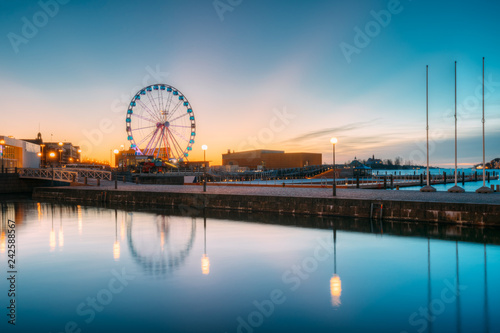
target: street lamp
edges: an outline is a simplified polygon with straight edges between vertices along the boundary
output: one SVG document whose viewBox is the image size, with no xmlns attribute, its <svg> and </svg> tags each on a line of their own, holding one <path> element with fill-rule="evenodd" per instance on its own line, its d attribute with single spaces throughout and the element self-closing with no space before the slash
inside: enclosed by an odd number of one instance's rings
<svg viewBox="0 0 500 333">
<path fill-rule="evenodd" d="M 119 150 L 118 149 L 114 149 L 113 152 L 115 155 L 115 161 L 114 165 L 116 168 L 117 164 L 117 155 L 119 152 Z"/>
<path fill-rule="evenodd" d="M 330 141 L 333 147 L 333 196 L 336 196 L 336 178 L 335 161 L 335 147 L 338 141 L 337 138 L 333 137 Z"/>
<path fill-rule="evenodd" d="M 4 173 L 4 154 L 5 144 L 5 140 L 3 139 L 1 140 L 0 141 L 1 150 L 2 158 L 2 165 L 1 170 L 2 168 L 2 173 Z"/>
<path fill-rule="evenodd" d="M 63 149 L 59 149 L 58 152 L 59 150 L 59 160 L 61 167 L 62 165 L 62 155 Z"/>
<path fill-rule="evenodd" d="M 45 144 L 40 144 L 42 150 L 41 153 L 42 154 L 41 157 L 42 166 L 44 166 L 45 162 L 44 164 L 44 160 L 46 160 L 44 153 L 44 150 Z"/>
<path fill-rule="evenodd" d="M 203 191 L 206 192 L 206 155 L 207 145 L 202 145 L 202 149 L 204 153 L 204 176 L 203 187 Z"/>
</svg>

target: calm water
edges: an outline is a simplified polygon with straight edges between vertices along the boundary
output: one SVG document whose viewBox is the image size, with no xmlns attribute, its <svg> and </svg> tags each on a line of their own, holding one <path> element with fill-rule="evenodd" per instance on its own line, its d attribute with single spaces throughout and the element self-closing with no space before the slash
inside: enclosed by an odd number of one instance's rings
<svg viewBox="0 0 500 333">
<path fill-rule="evenodd" d="M 131 212 L 120 210 L 30 202 L 4 203 L 2 207 L 0 250 L 1 271 L 0 298 L 2 311 L 0 331 L 33 332 L 164 332 L 460 332 L 500 332 L 500 326 L 500 232 L 496 229 L 478 229 L 448 225 L 402 224 L 340 219 L 301 218 L 259 215 L 231 216 L 222 214 L 205 217 L 176 216 L 172 213 Z M 15 328 L 7 323 L 8 290 L 7 273 L 7 219 L 16 220 L 16 293 L 17 315 Z"/>
</svg>

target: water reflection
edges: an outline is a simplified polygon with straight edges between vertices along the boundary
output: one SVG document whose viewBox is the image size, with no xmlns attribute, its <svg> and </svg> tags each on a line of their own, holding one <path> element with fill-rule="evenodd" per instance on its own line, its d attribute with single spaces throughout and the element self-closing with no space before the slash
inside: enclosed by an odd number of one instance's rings
<svg viewBox="0 0 500 333">
<path fill-rule="evenodd" d="M 332 305 L 335 307 L 339 307 L 341 304 L 340 298 L 342 290 L 341 285 L 341 280 L 339 276 L 337 275 L 337 271 L 336 266 L 337 268 L 336 257 L 336 229 L 334 229 L 333 232 L 334 254 L 334 274 L 330 280 L 330 291 L 332 299 Z"/>
<path fill-rule="evenodd" d="M 115 241 L 113 245 L 113 257 L 115 261 L 119 261 L 120 255 L 120 243 L 118 237 L 118 216 L 117 218 L 118 213 L 116 209 L 115 210 Z"/>
<path fill-rule="evenodd" d="M 202 257 L 201 262 L 202 274 L 204 275 L 208 275 L 210 271 L 210 261 L 208 255 L 207 257 L 206 242 L 206 214 L 204 214 L 204 253 Z"/>
<path fill-rule="evenodd" d="M 134 222 L 134 213 L 127 213 L 127 242 L 129 250 L 135 262 L 141 267 L 143 272 L 154 277 L 164 278 L 170 272 L 180 267 L 185 261 L 191 252 L 196 234 L 196 220 L 194 217 L 190 223 L 167 216 L 158 215 L 149 225 L 140 224 L 135 226 Z"/>
<path fill-rule="evenodd" d="M 280 332 L 290 321 L 289 332 L 369 331 L 372 324 L 374 332 L 443 332 L 494 331 L 500 324 L 498 316 L 489 316 L 490 312 L 497 313 L 500 305 L 496 297 L 499 289 L 495 283 L 500 277 L 498 248 L 500 233 L 496 228 L 416 223 L 374 222 L 368 220 L 234 214 L 211 212 L 195 217 L 178 216 L 174 211 L 136 212 L 114 209 L 27 202 L 3 204 L 0 228 L 0 254 L 6 251 L 8 217 L 22 216 L 25 222 L 19 226 L 23 257 L 22 267 L 26 274 L 24 306 L 41 311 L 62 311 L 55 302 L 69 301 L 70 306 L 65 316 L 71 319 L 79 302 L 105 288 L 113 269 L 134 276 L 124 293 L 114 295 L 118 301 L 111 303 L 98 319 L 139 316 L 152 325 L 143 331 L 168 331 L 163 324 L 167 322 L 170 331 L 238 332 L 236 318 L 240 317 L 247 321 L 260 308 L 270 309 L 270 301 L 274 302 L 274 315 L 267 317 L 257 332 Z M 293 267 L 305 265 L 312 256 L 318 265 L 309 265 L 306 278 L 296 275 L 282 275 Z M 414 322 L 420 323 L 428 316 L 436 320 L 425 320 L 425 327 L 411 324 L 408 319 L 414 313 L 418 314 Z M 284 304 L 270 296 L 276 289 L 283 293 Z M 322 257 L 316 257 L 317 239 L 322 239 Z M 53 303 L 48 306 L 37 305 L 41 297 Z M 51 299 L 50 294 L 59 287 L 64 291 Z M 115 322 L 120 331 L 129 331 L 127 327 Z M 201 318 L 196 324 L 190 312 Z M 138 303 L 142 303 L 145 309 L 132 306 Z M 420 316 L 420 308 L 428 312 Z"/>
</svg>

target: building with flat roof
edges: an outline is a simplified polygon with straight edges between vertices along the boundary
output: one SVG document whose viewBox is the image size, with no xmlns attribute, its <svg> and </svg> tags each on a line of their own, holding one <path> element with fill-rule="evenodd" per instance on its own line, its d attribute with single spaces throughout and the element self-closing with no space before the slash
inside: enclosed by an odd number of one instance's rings
<svg viewBox="0 0 500 333">
<path fill-rule="evenodd" d="M 0 165 L 2 169 L 9 168 L 40 168 L 40 145 L 21 140 L 16 139 L 12 137 L 0 135 Z"/>
<path fill-rule="evenodd" d="M 306 153 L 302 152 L 292 153 L 285 153 L 284 151 L 260 149 L 262 150 L 256 150 L 240 152 L 228 152 L 222 155 L 222 161 L 224 166 L 231 166 L 246 167 L 250 169 L 271 169 L 294 168 L 299 168 L 312 165 L 322 165 L 322 155 L 317 153 Z"/>
<path fill-rule="evenodd" d="M 36 139 L 24 139 L 22 140 L 39 145 L 41 148 L 41 166 L 60 166 L 70 164 L 76 164 L 81 163 L 81 151 L 79 146 L 75 146 L 70 142 L 44 142 L 41 135 L 40 131 L 37 135 Z"/>
</svg>

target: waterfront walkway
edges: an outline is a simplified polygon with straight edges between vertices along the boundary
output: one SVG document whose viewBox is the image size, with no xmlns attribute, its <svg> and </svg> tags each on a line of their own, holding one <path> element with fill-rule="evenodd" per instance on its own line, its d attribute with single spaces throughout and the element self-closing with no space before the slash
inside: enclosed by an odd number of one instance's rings
<svg viewBox="0 0 500 333">
<path fill-rule="evenodd" d="M 359 189 L 348 189 L 338 188 L 336 199 L 342 199 L 379 201 L 404 201 L 427 202 L 452 203 L 487 204 L 500 205 L 500 193 L 480 194 L 471 192 L 461 193 L 437 192 L 430 192 L 387 190 Z M 273 196 L 280 197 L 328 198 L 332 198 L 332 187 L 318 188 L 284 187 L 244 186 L 219 186 L 207 185 L 207 190 L 206 194 L 219 195 Z M 151 192 L 203 194 L 203 185 L 149 185 L 118 182 L 118 191 L 137 192 Z M 114 182 L 107 181 L 103 181 L 100 186 L 83 186 L 73 187 L 82 190 L 97 191 L 101 190 L 114 191 Z"/>
</svg>

